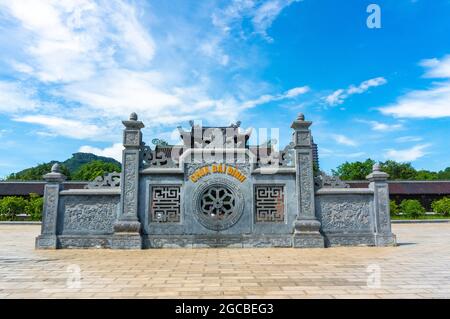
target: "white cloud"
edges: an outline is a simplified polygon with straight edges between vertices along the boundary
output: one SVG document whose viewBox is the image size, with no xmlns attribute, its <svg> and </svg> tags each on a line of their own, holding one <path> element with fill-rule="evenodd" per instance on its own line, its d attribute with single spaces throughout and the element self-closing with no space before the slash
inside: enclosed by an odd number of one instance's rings
<svg viewBox="0 0 450 319">
<path fill-rule="evenodd" d="M 424 77 L 429 78 L 450 78 L 450 55 L 446 55 L 440 60 L 436 58 L 422 60 L 420 63 L 421 66 L 428 69 L 427 71 L 424 75 Z"/>
<path fill-rule="evenodd" d="M 272 41 L 272 37 L 268 36 L 267 31 L 282 11 L 284 9 L 292 4 L 292 3 L 302 1 L 300 0 L 268 0 L 264 1 L 246 0 L 234 0 L 225 8 L 214 12 L 212 16 L 212 21 L 215 26 L 220 28 L 223 32 L 228 33 L 236 28 L 241 35 L 245 33 L 242 26 L 244 20 L 248 20 L 253 28 L 253 32 L 260 35 L 268 41 Z"/>
<path fill-rule="evenodd" d="M 289 90 L 281 94 L 275 95 L 263 95 L 256 99 L 246 101 L 242 104 L 244 108 L 251 108 L 258 105 L 280 100 L 296 98 L 300 95 L 308 93 L 311 89 L 307 86 L 302 86 L 304 87 L 296 87 Z"/>
<path fill-rule="evenodd" d="M 13 118 L 14 121 L 41 125 L 45 127 L 50 130 L 50 133 L 55 133 L 62 136 L 78 139 L 95 139 L 108 133 L 105 130 L 94 125 L 85 123 L 78 121 L 51 116 L 39 115 L 30 115 L 26 116 Z"/>
<path fill-rule="evenodd" d="M 9 113 L 15 113 L 21 111 L 31 111 L 40 106 L 35 97 L 36 93 L 35 90 L 19 83 L 14 82 L 0 81 L 0 112 Z"/>
<path fill-rule="evenodd" d="M 343 135 L 339 134 L 332 134 L 331 137 L 339 144 L 340 144 L 348 146 L 356 146 L 358 143 L 355 141 Z"/>
<path fill-rule="evenodd" d="M 413 90 L 398 98 L 395 103 L 378 109 L 384 114 L 404 118 L 435 118 L 450 117 L 450 81 L 435 82 L 429 89 L 419 90 Z M 427 69 L 424 75 L 427 78 L 437 78 L 450 79 L 450 54 L 440 60 L 435 58 L 421 61 L 421 65 Z"/>
<path fill-rule="evenodd" d="M 418 136 L 403 136 L 395 139 L 396 142 L 401 143 L 414 142 L 418 142 L 423 140 L 423 138 Z"/>
<path fill-rule="evenodd" d="M 92 153 L 98 156 L 101 156 L 113 158 L 120 162 L 121 162 L 122 158 L 122 154 L 123 146 L 121 143 L 116 143 L 111 146 L 112 147 L 100 148 L 94 147 L 86 145 L 87 146 L 81 146 L 78 151 L 81 152 L 88 153 Z"/>
<path fill-rule="evenodd" d="M 381 132 L 385 132 L 399 130 L 403 128 L 403 124 L 402 123 L 398 123 L 390 124 L 377 121 L 373 120 L 372 121 L 362 120 L 356 120 L 359 122 L 364 123 L 370 125 L 372 130 Z"/>
<path fill-rule="evenodd" d="M 394 160 L 400 162 L 410 162 L 422 157 L 427 154 L 424 150 L 430 146 L 430 144 L 421 144 L 408 149 L 399 150 L 395 149 L 388 149 L 385 154 L 384 153 L 385 158 Z"/>
<path fill-rule="evenodd" d="M 345 100 L 352 95 L 357 94 L 361 94 L 367 91 L 372 87 L 375 87 L 383 85 L 387 83 L 386 79 L 382 77 L 372 78 L 361 83 L 357 86 L 351 85 L 346 89 L 339 89 L 324 98 L 325 101 L 328 105 L 333 106 L 343 104 Z"/>
<path fill-rule="evenodd" d="M 198 31 L 199 21 L 176 16 L 174 21 L 162 21 L 152 12 L 146 10 L 145 17 L 156 17 L 145 22 L 138 2 L 117 0 L 76 1 L 62 0 L 0 0 L 0 9 L 14 27 L 4 27 L 8 34 L 16 34 L 21 40 L 17 45 L 20 49 L 5 58 L 13 69 L 20 73 L 18 77 L 34 86 L 34 90 L 18 83 L 0 91 L 0 111 L 15 112 L 13 120 L 40 125 L 48 129 L 34 133 L 42 136 L 57 135 L 80 139 L 111 141 L 111 135 L 119 133 L 121 119 L 127 118 L 131 112 L 136 112 L 147 126 L 171 125 L 192 119 L 212 119 L 218 124 L 234 121 L 247 109 L 268 102 L 295 98 L 309 91 L 308 87 L 298 87 L 279 94 L 263 94 L 274 90 L 269 84 L 243 78 L 234 82 L 236 73 L 232 67 L 243 68 L 242 55 L 235 52 L 236 44 L 222 43 L 226 37 L 215 29 Z M 268 28 L 283 8 L 293 1 L 253 1 L 234 2 L 225 9 L 224 22 L 232 24 L 244 16 L 251 22 L 252 18 L 258 15 L 255 23 Z M 207 64 L 212 62 L 227 67 L 227 74 L 223 77 Z M 245 90 L 246 82 L 254 85 L 252 90 Z M 162 32 L 154 32 L 153 26 L 162 28 Z M 211 15 L 203 17 L 210 23 Z M 202 46 L 209 38 L 214 41 Z M 241 62 L 232 61 L 238 55 Z M 181 35 L 176 32 L 184 29 Z"/>
<path fill-rule="evenodd" d="M 16 19 L 23 27 L 23 36 L 27 37 L 28 46 L 23 49 L 33 67 L 19 62 L 15 66 L 24 73 L 32 73 L 43 82 L 67 82 L 86 79 L 96 73 L 98 69 L 113 65 L 115 57 L 120 56 L 123 60 L 136 65 L 148 63 L 153 57 L 155 50 L 155 46 L 152 38 L 138 21 L 134 7 L 122 1 L 89 1 L 85 0 L 73 1 L 38 0 L 25 0 L 21 1 L 9 0 L 0 4 L 9 15 Z"/>
<path fill-rule="evenodd" d="M 450 117 L 450 82 L 436 84 L 431 88 L 427 90 L 417 90 L 410 92 L 405 95 L 400 97 L 395 104 L 380 108 L 379 110 L 384 114 L 402 118 L 433 118 Z"/>
</svg>

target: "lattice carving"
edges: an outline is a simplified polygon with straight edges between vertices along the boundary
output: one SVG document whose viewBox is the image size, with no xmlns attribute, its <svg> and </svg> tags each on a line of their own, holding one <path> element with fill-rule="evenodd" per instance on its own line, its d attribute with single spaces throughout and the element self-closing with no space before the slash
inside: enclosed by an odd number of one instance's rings
<svg viewBox="0 0 450 319">
<path fill-rule="evenodd" d="M 152 189 L 151 212 L 151 221 L 161 223 L 176 223 L 180 222 L 181 209 L 180 200 L 180 186 L 170 186 L 167 185 L 163 186 L 153 186 Z"/>
<path fill-rule="evenodd" d="M 285 207 L 284 200 L 285 196 L 284 191 L 284 187 L 281 185 L 263 185 L 255 187 L 255 222 L 284 222 L 284 215 Z"/>
</svg>

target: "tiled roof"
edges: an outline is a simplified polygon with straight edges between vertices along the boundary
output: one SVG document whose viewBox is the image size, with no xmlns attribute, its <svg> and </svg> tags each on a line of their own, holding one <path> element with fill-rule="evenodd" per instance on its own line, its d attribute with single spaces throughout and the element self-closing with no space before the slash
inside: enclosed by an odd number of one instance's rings
<svg viewBox="0 0 450 319">
<path fill-rule="evenodd" d="M 43 196 L 45 182 L 41 181 L 31 182 L 9 181 L 7 182 L 0 182 L 0 196 L 27 196 L 31 193 L 35 193 Z M 82 189 L 88 182 L 65 182 L 64 185 L 64 189 Z"/>
<path fill-rule="evenodd" d="M 421 194 L 429 194 L 446 195 L 450 195 L 450 179 L 445 181 L 389 181 L 389 190 L 390 194 L 397 195 L 403 195 L 410 194 L 408 195 Z M 364 188 L 368 187 L 369 181 L 344 181 L 349 184 L 351 188 Z"/>
</svg>

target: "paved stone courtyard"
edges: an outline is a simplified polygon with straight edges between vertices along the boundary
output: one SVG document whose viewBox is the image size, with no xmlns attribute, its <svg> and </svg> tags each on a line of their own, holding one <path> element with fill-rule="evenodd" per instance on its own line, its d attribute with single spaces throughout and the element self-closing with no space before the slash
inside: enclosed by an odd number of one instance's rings
<svg viewBox="0 0 450 319">
<path fill-rule="evenodd" d="M 173 249 L 133 251 L 101 250 L 60 250 L 52 251 L 34 250 L 34 239 L 40 231 L 40 226 L 30 225 L 0 225 L 0 298 L 201 298 L 434 298 L 450 298 L 450 223 L 440 224 L 394 224 L 393 229 L 401 246 L 388 248 L 360 247 L 317 249 Z"/>
</svg>

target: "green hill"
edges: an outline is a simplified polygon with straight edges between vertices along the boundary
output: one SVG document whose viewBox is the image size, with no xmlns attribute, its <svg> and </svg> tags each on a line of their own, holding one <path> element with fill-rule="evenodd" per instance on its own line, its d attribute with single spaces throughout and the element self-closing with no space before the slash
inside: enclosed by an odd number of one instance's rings
<svg viewBox="0 0 450 319">
<path fill-rule="evenodd" d="M 87 164 L 94 162 L 102 162 L 108 164 L 113 164 L 113 166 L 118 166 L 120 169 L 121 163 L 115 160 L 116 159 L 96 155 L 89 153 L 82 153 L 78 152 L 73 154 L 72 157 L 62 162 L 58 162 L 61 164 L 62 173 L 66 175 L 70 179 L 75 173 L 79 171 L 81 167 Z M 25 169 L 17 173 L 13 173 L 6 177 L 6 180 L 43 180 L 42 176 L 50 171 L 53 164 L 57 163 L 57 161 L 52 161 L 47 163 L 43 163 L 33 167 Z"/>
</svg>

